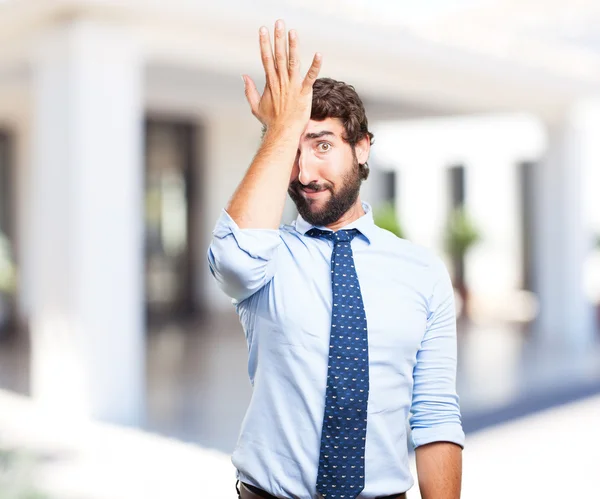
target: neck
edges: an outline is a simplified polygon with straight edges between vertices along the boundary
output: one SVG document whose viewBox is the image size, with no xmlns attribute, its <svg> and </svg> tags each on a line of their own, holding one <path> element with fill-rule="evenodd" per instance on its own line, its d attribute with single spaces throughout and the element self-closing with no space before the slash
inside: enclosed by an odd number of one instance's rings
<svg viewBox="0 0 600 499">
<path fill-rule="evenodd" d="M 325 226 L 329 229 L 336 231 L 341 228 L 353 222 L 365 214 L 360 197 L 359 197 L 353 206 L 343 215 L 337 221 L 332 224 Z"/>
</svg>

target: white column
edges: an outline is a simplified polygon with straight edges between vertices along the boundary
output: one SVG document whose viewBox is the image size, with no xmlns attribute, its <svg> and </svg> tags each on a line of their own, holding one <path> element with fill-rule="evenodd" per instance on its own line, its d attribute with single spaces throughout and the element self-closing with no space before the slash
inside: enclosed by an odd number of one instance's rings
<svg viewBox="0 0 600 499">
<path fill-rule="evenodd" d="M 482 240 L 470 250 L 466 258 L 468 288 L 478 297 L 493 301 L 504 300 L 519 287 L 521 274 L 519 263 L 521 259 L 519 243 L 518 204 L 518 184 L 516 164 L 518 159 L 497 152 L 486 157 L 475 156 L 472 162 L 466 165 L 466 197 L 465 202 L 467 213 L 481 233 Z"/>
<path fill-rule="evenodd" d="M 561 348 L 580 349 L 590 345 L 594 338 L 593 310 L 584 290 L 583 262 L 591 247 L 591 236 L 584 212 L 583 195 L 585 191 L 583 177 L 585 171 L 596 166 L 592 152 L 599 131 L 593 128 L 586 104 L 582 103 L 569 110 L 562 122 L 550 124 L 548 128 L 548 149 L 544 159 L 535 165 L 534 196 L 534 270 L 535 290 L 540 300 L 540 312 L 535 329 L 536 336 L 542 343 Z"/>
<path fill-rule="evenodd" d="M 403 228 L 406 233 L 406 238 L 415 243 L 434 249 L 441 257 L 445 256 L 443 244 L 443 233 L 446 222 L 448 197 L 445 172 L 442 161 L 433 162 L 427 158 L 420 162 L 415 161 L 402 168 L 400 185 L 397 191 L 397 205 L 402 217 Z"/>
<path fill-rule="evenodd" d="M 33 150 L 31 184 L 32 302 L 31 324 L 32 340 L 32 390 L 34 397 L 67 415 L 79 415 L 125 424 L 140 424 L 144 404 L 143 237 L 142 191 L 143 187 L 142 148 L 142 62 L 134 41 L 120 29 L 84 21 L 75 21 L 45 35 L 36 54 L 33 76 Z"/>
</svg>

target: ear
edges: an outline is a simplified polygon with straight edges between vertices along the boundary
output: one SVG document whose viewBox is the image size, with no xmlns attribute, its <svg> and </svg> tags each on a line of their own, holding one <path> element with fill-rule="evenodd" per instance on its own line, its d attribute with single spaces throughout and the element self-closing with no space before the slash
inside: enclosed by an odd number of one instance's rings
<svg viewBox="0 0 600 499">
<path fill-rule="evenodd" d="M 365 137 L 356 143 L 355 150 L 356 156 L 359 164 L 363 164 L 367 162 L 369 157 L 370 149 L 370 139 L 368 135 L 365 135 Z"/>
</svg>

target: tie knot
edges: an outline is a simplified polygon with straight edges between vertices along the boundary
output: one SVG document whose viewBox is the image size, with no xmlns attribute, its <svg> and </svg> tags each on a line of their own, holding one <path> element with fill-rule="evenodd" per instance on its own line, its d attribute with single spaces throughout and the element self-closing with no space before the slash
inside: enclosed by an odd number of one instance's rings
<svg viewBox="0 0 600 499">
<path fill-rule="evenodd" d="M 335 232 L 331 231 L 326 231 L 316 228 L 312 228 L 306 233 L 309 237 L 322 238 L 332 240 L 336 243 L 343 242 L 349 242 L 360 233 L 357 229 L 340 230 Z"/>
</svg>

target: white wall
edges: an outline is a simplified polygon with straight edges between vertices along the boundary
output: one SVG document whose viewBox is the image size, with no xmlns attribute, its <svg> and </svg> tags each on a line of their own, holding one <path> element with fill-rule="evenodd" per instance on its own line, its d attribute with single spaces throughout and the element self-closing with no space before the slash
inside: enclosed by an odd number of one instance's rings
<svg viewBox="0 0 600 499">
<path fill-rule="evenodd" d="M 376 131 L 378 138 L 376 153 L 380 161 L 395 165 L 401 173 L 401 190 L 398 194 L 401 218 L 409 239 L 417 243 L 434 249 L 444 257 L 443 236 L 449 204 L 447 178 L 447 168 L 461 164 L 465 169 L 465 204 L 469 214 L 482 233 L 483 240 L 469 252 L 466 258 L 466 277 L 469 287 L 477 297 L 490 303 L 509 296 L 518 288 L 522 275 L 520 229 L 518 207 L 518 163 L 540 157 L 545 146 L 545 138 L 539 122 L 527 115 L 497 115 L 413 120 L 378 124 Z"/>
<path fill-rule="evenodd" d="M 480 297 L 491 301 L 505 299 L 514 290 L 518 289 L 523 277 L 522 266 L 519 200 L 518 158 L 511 154 L 503 154 L 504 151 L 491 151 L 485 156 L 475 158 L 466 167 L 465 206 L 474 223 L 481 231 L 482 240 L 466 256 L 467 283 L 471 291 Z"/>
<path fill-rule="evenodd" d="M 202 257 L 206 266 L 206 250 L 210 241 L 211 232 L 220 214 L 239 183 L 252 160 L 259 145 L 261 129 L 260 125 L 250 112 L 222 112 L 211 115 L 206 124 L 206 141 L 207 147 L 205 180 L 210 189 L 204 189 L 206 197 L 202 202 L 203 208 L 202 216 L 205 221 L 206 230 L 202 243 Z M 204 272 L 202 289 L 204 289 L 206 302 L 213 310 L 222 310 L 231 307 L 230 301 L 218 288 L 209 272 Z"/>
</svg>

